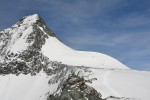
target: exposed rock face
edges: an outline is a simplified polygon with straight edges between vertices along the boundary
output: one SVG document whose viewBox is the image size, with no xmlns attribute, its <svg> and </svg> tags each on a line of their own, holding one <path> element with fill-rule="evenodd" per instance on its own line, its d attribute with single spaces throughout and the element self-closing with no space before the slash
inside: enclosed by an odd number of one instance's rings
<svg viewBox="0 0 150 100">
<path fill-rule="evenodd" d="M 85 80 L 84 77 L 79 77 L 79 76 L 74 74 L 73 72 L 68 78 L 65 83 L 64 83 L 60 94 L 54 94 L 48 95 L 50 96 L 46 99 L 49 100 L 104 100 L 101 98 L 101 94 L 99 93 L 93 88 L 87 85 L 86 86 L 86 82 L 92 82 L 92 80 Z"/>
<path fill-rule="evenodd" d="M 21 19 L 15 24 L 10 28 L 0 31 L 0 74 L 10 74 L 10 73 L 19 75 L 17 74 L 22 73 L 27 74 L 31 72 L 33 73 L 31 74 L 39 72 L 42 68 L 44 65 L 45 67 L 48 62 L 48 58 L 44 56 L 43 55 L 41 52 L 41 48 L 44 44 L 48 36 L 55 36 L 55 35 L 45 24 L 43 20 L 39 16 L 35 14 L 36 15 L 32 15 L 32 17 L 28 16 L 29 17 L 24 17 Z M 46 31 L 46 35 L 45 33 Z"/>
</svg>

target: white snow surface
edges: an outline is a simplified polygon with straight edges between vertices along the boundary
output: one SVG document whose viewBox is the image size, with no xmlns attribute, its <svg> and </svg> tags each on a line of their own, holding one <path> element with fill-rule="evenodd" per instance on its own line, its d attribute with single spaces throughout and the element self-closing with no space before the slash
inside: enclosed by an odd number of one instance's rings
<svg viewBox="0 0 150 100">
<path fill-rule="evenodd" d="M 0 100 L 46 100 L 47 95 L 45 94 L 49 92 L 52 93 L 57 90 L 58 84 L 49 85 L 48 82 L 51 76 L 47 76 L 46 74 L 41 72 L 42 73 L 35 75 L 37 76 L 31 76 L 30 74 L 26 75 L 22 74 L 18 76 L 10 74 L 5 76 L 0 75 Z"/>
<path fill-rule="evenodd" d="M 139 71 L 129 70 L 125 70 L 113 69 L 115 70 L 109 69 L 91 69 L 93 73 L 90 78 L 95 77 L 98 79 L 92 82 L 94 83 L 87 83 L 94 88 L 99 92 L 102 94 L 102 98 L 105 98 L 109 96 L 123 97 L 128 98 L 132 98 L 130 99 L 119 99 L 122 100 L 149 100 L 150 98 L 150 94 L 149 96 L 150 90 L 150 72 L 148 71 Z M 48 85 L 48 80 L 53 76 L 48 76 L 44 73 L 41 70 L 40 74 L 38 74 L 35 76 L 28 75 L 24 75 L 22 74 L 18 76 L 14 75 L 6 75 L 4 76 L 0 75 L 0 100 L 46 100 L 47 95 L 44 95 L 50 91 L 50 93 L 52 93 L 57 89 L 58 85 L 57 83 L 56 83 L 52 85 Z M 116 100 L 114 99 L 107 99 L 110 100 Z"/>
<path fill-rule="evenodd" d="M 29 43 L 27 43 L 26 41 L 29 34 L 31 34 L 32 30 L 33 32 L 33 28 L 31 25 L 29 28 L 24 31 L 23 31 L 22 35 L 19 39 L 15 38 L 17 37 L 16 34 L 14 34 L 12 35 L 12 39 L 10 43 L 13 43 L 9 45 L 9 49 L 7 49 L 14 53 L 20 52 L 24 50 L 26 50 L 29 45 Z M 30 43 L 30 45 L 31 44 L 33 43 Z"/>
<path fill-rule="evenodd" d="M 45 45 L 43 45 L 42 50 L 43 54 L 49 58 L 50 60 L 55 61 L 59 61 L 65 64 L 77 66 L 87 66 L 101 68 L 111 68 L 126 69 L 130 69 L 124 65 L 117 60 L 107 55 L 100 53 L 93 52 L 77 51 L 72 49 L 68 47 L 62 43 L 55 37 L 49 37 L 46 41 Z"/>
<path fill-rule="evenodd" d="M 150 90 L 150 73 L 149 71 L 145 71 L 127 70 L 120 70 L 116 69 L 112 70 L 108 69 L 92 69 L 93 74 L 93 78 L 94 77 L 98 79 L 91 84 L 87 84 L 95 88 L 95 89 L 101 93 L 103 98 L 110 96 L 123 97 L 132 98 L 136 98 L 138 100 L 150 100 L 150 94 L 149 96 Z"/>
</svg>

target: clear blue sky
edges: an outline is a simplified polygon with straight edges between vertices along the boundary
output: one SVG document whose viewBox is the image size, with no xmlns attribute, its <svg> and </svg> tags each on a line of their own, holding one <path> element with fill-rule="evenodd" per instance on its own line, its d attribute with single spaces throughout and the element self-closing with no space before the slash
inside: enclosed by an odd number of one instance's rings
<svg viewBox="0 0 150 100">
<path fill-rule="evenodd" d="M 144 70 L 150 70 L 150 0 L 0 0 L 0 29 L 9 27 L 22 17 L 36 13 L 40 15 L 44 19 L 46 23 L 65 44 L 77 50 L 95 51 L 107 54 L 117 59 L 129 67 L 133 69 Z"/>
</svg>

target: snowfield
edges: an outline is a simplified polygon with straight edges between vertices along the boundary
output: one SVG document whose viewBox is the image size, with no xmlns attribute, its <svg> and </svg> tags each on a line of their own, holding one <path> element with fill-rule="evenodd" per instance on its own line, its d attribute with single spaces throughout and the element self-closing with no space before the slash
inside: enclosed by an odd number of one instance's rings
<svg viewBox="0 0 150 100">
<path fill-rule="evenodd" d="M 148 71 L 143 71 L 129 70 L 125 70 L 111 69 L 113 70 L 105 69 L 92 69 L 93 73 L 95 74 L 92 76 L 97 78 L 97 81 L 92 81 L 94 82 L 90 85 L 99 91 L 101 93 L 102 93 L 103 98 L 110 96 L 123 97 L 132 98 L 136 98 L 138 100 L 149 100 L 150 98 L 150 94 L 149 96 L 150 90 L 150 85 L 149 87 L 150 81 L 150 72 Z"/>
<path fill-rule="evenodd" d="M 35 76 L 31 76 L 30 74 L 26 75 L 22 74 L 18 76 L 10 74 L 11 75 L 8 75 L 4 76 L 0 75 L 0 100 L 46 100 L 47 98 L 46 92 L 47 93 L 51 91 L 52 93 L 57 90 L 58 84 L 55 84 L 49 85 L 48 82 L 51 77 L 46 75 L 47 74 L 40 72 L 42 73 L 40 73 Z"/>
<path fill-rule="evenodd" d="M 143 71 L 127 70 L 123 70 L 113 69 L 115 70 L 107 69 L 91 69 L 93 73 L 89 78 L 90 78 L 94 77 L 98 79 L 92 82 L 94 83 L 87 83 L 94 88 L 99 92 L 102 94 L 102 98 L 106 98 L 110 96 L 121 97 L 130 98 L 132 99 L 118 99 L 121 100 L 149 100 L 150 98 L 150 94 L 149 96 L 150 90 L 150 72 L 148 71 Z M 48 82 L 51 77 L 52 76 L 47 76 L 45 73 L 41 72 L 35 76 L 28 75 L 24 75 L 22 74 L 18 76 L 12 75 L 0 76 L 0 100 L 46 100 L 46 95 L 44 95 L 50 91 L 52 93 L 57 89 L 58 85 L 57 83 L 50 85 L 49 86 Z M 114 99 L 109 99 L 112 100 Z"/>
</svg>

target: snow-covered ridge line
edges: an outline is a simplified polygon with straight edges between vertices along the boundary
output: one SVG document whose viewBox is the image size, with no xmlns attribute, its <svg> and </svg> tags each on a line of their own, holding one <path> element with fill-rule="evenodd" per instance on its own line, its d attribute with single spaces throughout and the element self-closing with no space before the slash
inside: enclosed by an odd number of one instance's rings
<svg viewBox="0 0 150 100">
<path fill-rule="evenodd" d="M 87 66 L 101 68 L 111 68 L 115 69 L 113 68 L 126 69 L 130 69 L 124 65 L 117 60 L 107 55 L 100 53 L 93 52 L 77 51 L 72 49 L 68 47 L 62 43 L 55 37 L 49 37 L 46 41 L 45 45 L 43 45 L 42 49 L 42 53 L 46 56 L 51 60 L 55 61 L 59 61 L 65 64 L 77 66 Z"/>
</svg>

